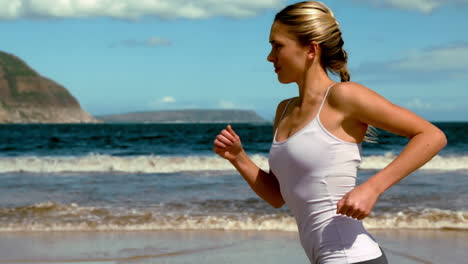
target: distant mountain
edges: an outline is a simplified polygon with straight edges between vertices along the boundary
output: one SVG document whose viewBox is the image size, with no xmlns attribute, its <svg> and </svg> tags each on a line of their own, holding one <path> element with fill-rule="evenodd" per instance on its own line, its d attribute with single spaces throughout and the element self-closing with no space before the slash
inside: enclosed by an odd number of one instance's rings
<svg viewBox="0 0 468 264">
<path fill-rule="evenodd" d="M 209 110 L 193 109 L 191 110 L 177 110 L 165 111 L 143 112 L 135 112 L 122 114 L 112 115 L 96 116 L 96 118 L 104 122 L 115 123 L 265 123 L 269 122 L 258 115 L 255 111 L 247 110 Z"/>
<path fill-rule="evenodd" d="M 72 96 L 66 88 L 55 82 L 40 75 L 19 58 L 11 54 L 0 51 L 0 123 L 95 123 L 99 121 L 83 110 L 76 99 Z"/>
</svg>

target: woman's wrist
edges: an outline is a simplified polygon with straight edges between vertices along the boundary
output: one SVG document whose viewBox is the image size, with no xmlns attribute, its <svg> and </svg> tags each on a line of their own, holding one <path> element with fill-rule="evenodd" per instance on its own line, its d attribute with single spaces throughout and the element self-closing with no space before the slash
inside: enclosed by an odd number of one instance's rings
<svg viewBox="0 0 468 264">
<path fill-rule="evenodd" d="M 386 190 L 383 185 L 379 183 L 377 179 L 373 178 L 371 178 L 365 182 L 364 185 L 365 185 L 369 188 L 368 189 L 375 193 L 378 197 Z"/>
<path fill-rule="evenodd" d="M 242 149 L 234 158 L 230 159 L 229 160 L 231 164 L 235 166 L 240 164 L 245 161 L 245 159 L 247 156 L 246 152 Z"/>
</svg>

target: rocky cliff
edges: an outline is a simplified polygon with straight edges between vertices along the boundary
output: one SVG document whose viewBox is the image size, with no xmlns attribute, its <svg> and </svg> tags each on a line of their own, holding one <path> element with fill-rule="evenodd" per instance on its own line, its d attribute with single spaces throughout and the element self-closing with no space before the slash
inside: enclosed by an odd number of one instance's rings
<svg viewBox="0 0 468 264">
<path fill-rule="evenodd" d="M 78 102 L 69 92 L 66 88 L 55 82 L 40 75 L 20 59 L 13 55 L 0 51 L 0 123 L 95 123 L 99 121 L 84 111 Z"/>
</svg>

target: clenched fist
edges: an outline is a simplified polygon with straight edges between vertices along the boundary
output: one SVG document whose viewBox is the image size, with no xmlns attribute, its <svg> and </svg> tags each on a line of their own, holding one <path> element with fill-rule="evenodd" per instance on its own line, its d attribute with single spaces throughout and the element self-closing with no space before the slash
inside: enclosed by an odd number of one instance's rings
<svg viewBox="0 0 468 264">
<path fill-rule="evenodd" d="M 363 184 L 356 187 L 352 190 L 343 196 L 341 200 L 337 203 L 337 213 L 351 217 L 356 219 L 361 220 L 368 216 L 373 208 L 378 199 L 380 194 L 365 184 Z"/>
<path fill-rule="evenodd" d="M 230 161 L 234 161 L 243 150 L 243 148 L 239 136 L 235 132 L 229 124 L 226 128 L 222 130 L 220 134 L 219 133 L 214 141 L 214 152 L 220 156 Z"/>
</svg>

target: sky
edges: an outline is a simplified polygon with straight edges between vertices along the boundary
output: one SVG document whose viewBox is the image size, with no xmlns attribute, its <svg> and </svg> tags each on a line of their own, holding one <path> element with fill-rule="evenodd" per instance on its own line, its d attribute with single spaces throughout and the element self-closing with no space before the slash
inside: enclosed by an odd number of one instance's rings
<svg viewBox="0 0 468 264">
<path fill-rule="evenodd" d="M 79 101 L 83 109 L 93 115 L 117 114 L 138 111 L 189 109 L 245 109 L 254 110 L 267 120 L 272 120 L 278 103 L 282 100 L 299 94 L 296 84 L 283 85 L 278 82 L 273 66 L 266 58 L 270 50 L 269 33 L 274 15 L 285 6 L 296 1 L 278 0 L 34 0 L 0 0 L 0 50 L 18 56 L 40 74 L 61 84 Z M 324 1 L 333 11 L 342 31 L 352 81 L 358 82 L 377 92 L 392 102 L 413 111 L 431 121 L 468 121 L 468 0 L 330 0 Z"/>
</svg>

